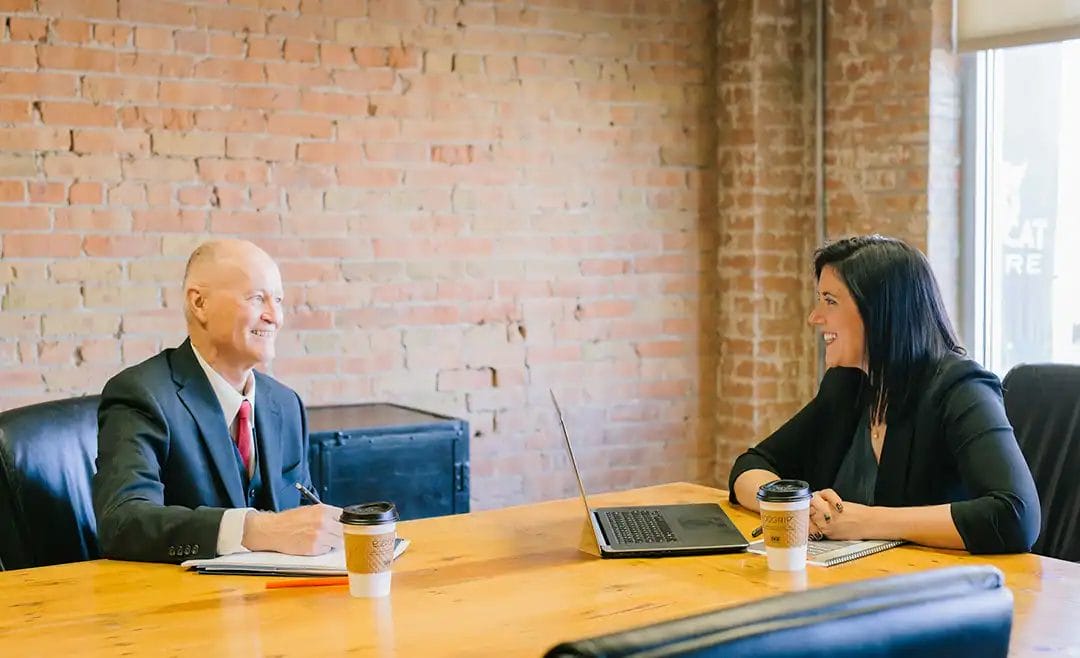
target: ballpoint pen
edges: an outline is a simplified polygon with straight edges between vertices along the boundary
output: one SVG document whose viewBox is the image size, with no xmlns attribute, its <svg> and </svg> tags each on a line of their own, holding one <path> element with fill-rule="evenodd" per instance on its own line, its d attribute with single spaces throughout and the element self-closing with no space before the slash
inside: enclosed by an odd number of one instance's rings
<svg viewBox="0 0 1080 658">
<path fill-rule="evenodd" d="M 310 502 L 314 504 L 322 504 L 320 499 L 316 494 L 299 482 L 295 482 L 294 486 L 300 493 L 300 494 Z"/>
<path fill-rule="evenodd" d="M 755 538 L 761 536 L 763 533 L 763 527 L 759 526 L 753 530 L 750 537 Z"/>
</svg>

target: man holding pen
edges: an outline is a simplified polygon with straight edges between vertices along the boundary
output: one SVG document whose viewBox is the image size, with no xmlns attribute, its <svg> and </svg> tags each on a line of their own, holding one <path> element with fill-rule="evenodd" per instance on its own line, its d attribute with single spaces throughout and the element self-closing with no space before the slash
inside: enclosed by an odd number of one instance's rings
<svg viewBox="0 0 1080 658">
<path fill-rule="evenodd" d="M 97 469 L 93 482 L 93 497 L 100 544 L 105 557 L 141 561 L 177 562 L 251 550 L 264 550 L 303 555 L 321 554 L 343 544 L 338 508 L 321 504 L 300 506 L 300 488 L 310 484 L 307 460 L 308 439 L 304 406 L 295 392 L 254 368 L 273 359 L 276 335 L 281 326 L 283 287 L 277 266 L 265 252 L 247 241 L 226 240 L 203 243 L 189 258 L 184 279 L 184 311 L 189 337 L 186 341 L 116 375 L 105 386 L 100 404 Z"/>
</svg>

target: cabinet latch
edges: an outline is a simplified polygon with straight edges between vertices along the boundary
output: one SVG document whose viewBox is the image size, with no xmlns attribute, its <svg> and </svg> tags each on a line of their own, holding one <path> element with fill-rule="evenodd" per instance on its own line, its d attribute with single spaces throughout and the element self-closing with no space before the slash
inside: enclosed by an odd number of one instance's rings
<svg viewBox="0 0 1080 658">
<path fill-rule="evenodd" d="M 454 492 L 462 492 L 466 490 L 469 476 L 469 462 L 454 462 Z"/>
</svg>

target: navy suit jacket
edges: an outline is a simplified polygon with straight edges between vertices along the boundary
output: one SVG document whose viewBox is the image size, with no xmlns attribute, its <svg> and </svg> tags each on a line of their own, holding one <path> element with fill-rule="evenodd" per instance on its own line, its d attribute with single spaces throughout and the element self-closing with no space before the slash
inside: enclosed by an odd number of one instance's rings
<svg viewBox="0 0 1080 658">
<path fill-rule="evenodd" d="M 104 387 L 98 413 L 99 424 L 97 470 L 93 480 L 93 500 L 103 556 L 116 559 L 164 562 L 215 557 L 220 522 L 225 509 L 249 506 L 234 446 L 218 400 L 187 339 L 180 347 L 165 351 L 116 375 Z M 295 482 L 310 485 L 307 457 L 308 440 L 305 411 L 298 394 L 268 376 L 255 371 L 255 430 L 263 506 L 274 512 L 300 505 Z"/>
</svg>

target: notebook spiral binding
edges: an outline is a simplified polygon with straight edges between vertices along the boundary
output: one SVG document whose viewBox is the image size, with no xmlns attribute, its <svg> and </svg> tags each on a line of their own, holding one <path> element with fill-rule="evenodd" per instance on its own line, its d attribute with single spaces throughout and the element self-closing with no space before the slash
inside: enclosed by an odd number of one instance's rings
<svg viewBox="0 0 1080 658">
<path fill-rule="evenodd" d="M 826 560 L 816 559 L 816 561 L 829 567 L 845 563 L 875 554 L 895 547 L 905 543 L 901 540 L 894 540 L 872 545 L 855 552 L 837 555 Z"/>
</svg>

